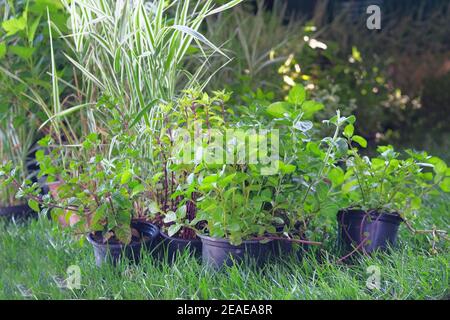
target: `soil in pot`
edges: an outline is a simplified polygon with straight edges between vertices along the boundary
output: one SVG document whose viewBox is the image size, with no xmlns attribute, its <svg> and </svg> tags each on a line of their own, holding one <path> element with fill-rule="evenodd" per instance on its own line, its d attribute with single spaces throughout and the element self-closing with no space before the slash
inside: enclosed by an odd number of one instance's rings
<svg viewBox="0 0 450 320">
<path fill-rule="evenodd" d="M 202 252 L 202 242 L 199 237 L 192 239 L 185 239 L 174 237 L 169 237 L 168 235 L 161 231 L 161 239 L 160 254 L 163 258 L 167 256 L 169 261 L 173 261 L 176 257 L 181 254 L 187 250 L 192 254 L 197 255 L 195 256 L 200 256 Z"/>
<path fill-rule="evenodd" d="M 0 207 L 0 217 L 15 218 L 13 219 L 23 218 L 27 218 L 32 216 L 36 214 L 28 205 L 24 204 L 25 205 L 20 205 L 4 207 Z"/>
<path fill-rule="evenodd" d="M 391 246 L 395 246 L 399 225 L 404 220 L 397 214 L 370 212 L 370 213 L 360 210 L 342 210 L 338 212 L 337 218 L 339 227 L 338 233 L 338 237 L 346 252 L 358 251 L 365 253 L 370 253 L 376 250 L 386 251 Z"/>
<path fill-rule="evenodd" d="M 133 222 L 131 226 L 141 234 L 141 240 L 134 236 L 133 236 L 130 244 L 125 245 L 116 241 L 110 241 L 107 243 L 103 243 L 101 234 L 89 234 L 87 237 L 89 242 L 93 245 L 95 258 L 97 267 L 106 262 L 110 262 L 114 265 L 124 257 L 135 263 L 139 263 L 139 262 L 143 249 L 148 251 L 153 252 L 160 240 L 159 228 L 151 223 L 143 222 Z"/>
<path fill-rule="evenodd" d="M 199 235 L 202 242 L 202 259 L 203 263 L 217 269 L 225 265 L 228 266 L 238 263 L 246 259 L 250 259 L 255 261 L 259 265 L 266 263 L 270 258 L 278 256 L 283 250 L 275 249 L 284 247 L 285 246 L 278 241 L 272 240 L 268 241 L 270 242 L 262 243 L 258 240 L 253 240 L 243 241 L 241 245 L 235 246 L 230 243 L 228 239 L 214 238 L 203 235 Z"/>
</svg>

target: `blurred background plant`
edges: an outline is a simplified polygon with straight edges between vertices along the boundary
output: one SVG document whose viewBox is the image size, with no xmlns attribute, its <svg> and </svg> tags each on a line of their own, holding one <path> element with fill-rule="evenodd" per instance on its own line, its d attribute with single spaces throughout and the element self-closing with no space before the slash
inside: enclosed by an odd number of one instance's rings
<svg viewBox="0 0 450 320">
<path fill-rule="evenodd" d="M 295 45 L 294 41 L 298 31 L 302 29 L 303 21 L 289 18 L 286 5 L 281 1 L 275 3 L 270 11 L 264 0 L 259 0 L 255 2 L 247 1 L 232 10 L 207 18 L 207 36 L 215 43 L 222 44 L 221 49 L 232 57 L 232 62 L 227 64 L 212 80 L 208 86 L 213 87 L 227 86 L 236 93 L 246 94 L 258 88 L 274 90 L 278 89 L 277 82 L 277 67 L 287 59 L 289 53 Z M 219 57 L 213 63 L 224 63 L 224 59 Z M 275 52 L 281 52 L 276 58 Z"/>
<path fill-rule="evenodd" d="M 263 97 L 270 100 L 286 94 L 295 84 L 300 83 L 306 87 L 312 99 L 322 103 L 326 107 L 317 116 L 318 121 L 329 117 L 338 108 L 344 115 L 354 113 L 358 119 L 358 130 L 369 142 L 368 152 L 372 154 L 378 143 L 391 143 L 404 148 L 426 149 L 448 159 L 448 141 L 449 134 L 448 117 L 450 105 L 447 90 L 443 90 L 450 67 L 448 60 L 450 44 L 447 39 L 450 29 L 448 22 L 449 2 L 439 0 L 425 1 L 402 0 L 393 2 L 379 0 L 375 3 L 364 1 L 325 0 L 317 1 L 282 1 L 256 0 L 246 2 L 230 11 L 208 20 L 207 33 L 212 42 L 224 43 L 223 50 L 234 59 L 209 84 L 215 89 L 224 85 L 238 97 L 238 104 Z M 369 30 L 366 26 L 366 9 L 369 4 L 380 5 L 382 13 L 382 30 Z M 429 117 L 430 112 L 436 116 Z"/>
<path fill-rule="evenodd" d="M 310 16 L 315 25 L 324 31 L 322 36 L 329 41 L 339 42 L 338 56 L 347 55 L 356 45 L 366 65 L 378 66 L 388 86 L 392 88 L 381 112 L 385 116 L 379 116 L 381 126 L 377 131 L 380 142 L 389 142 L 406 148 L 411 147 L 429 150 L 449 160 L 449 147 L 450 129 L 448 125 L 448 116 L 450 112 L 450 100 L 447 90 L 443 90 L 450 73 L 450 44 L 448 37 L 450 30 L 448 19 L 450 12 L 450 2 L 443 0 L 415 1 L 411 0 L 388 1 L 384 0 L 372 1 L 336 1 L 325 0 L 317 2 Z M 382 29 L 375 32 L 365 27 L 366 17 L 365 10 L 368 4 L 376 4 L 380 6 L 382 14 Z M 300 5 L 306 1 L 291 1 Z M 379 62 L 383 63 L 384 67 L 380 68 Z M 439 100 L 439 108 L 435 105 Z"/>
<path fill-rule="evenodd" d="M 36 176 L 34 162 L 35 143 L 42 133 L 37 129 L 47 118 L 51 111 L 41 107 L 49 108 L 52 95 L 51 75 L 48 73 L 51 60 L 50 56 L 47 20 L 47 10 L 61 30 L 66 31 L 65 21 L 67 17 L 59 0 L 23 0 L 11 1 L 1 0 L 0 5 L 0 84 L 0 162 L 11 160 L 19 167 L 21 178 L 31 178 Z M 71 79 L 72 69 L 60 63 L 61 56 L 57 54 L 56 58 L 59 76 L 64 79 Z M 3 190 L 0 194 L 0 206 L 13 204 L 17 201 L 12 197 L 11 190 Z M 55 43 L 55 51 L 59 52 L 63 43 L 59 41 Z M 61 85 L 61 93 L 67 86 Z"/>
</svg>

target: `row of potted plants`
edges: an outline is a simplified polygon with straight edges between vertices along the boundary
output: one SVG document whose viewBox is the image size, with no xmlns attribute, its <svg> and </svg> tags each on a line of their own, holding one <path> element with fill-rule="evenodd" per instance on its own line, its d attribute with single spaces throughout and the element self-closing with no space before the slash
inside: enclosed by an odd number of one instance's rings
<svg viewBox="0 0 450 320">
<path fill-rule="evenodd" d="M 337 218 L 340 237 L 350 253 L 355 251 L 370 252 L 394 244 L 399 224 L 403 221 L 412 221 L 421 207 L 423 198 L 430 193 L 450 190 L 450 171 L 442 160 L 422 152 L 407 151 L 405 159 L 390 146 L 378 147 L 379 156 L 370 158 L 362 155 L 358 149 L 366 147 L 366 141 L 355 133 L 355 117 L 336 115 L 322 124 L 313 123 L 313 115 L 324 106 L 306 99 L 305 88 L 296 85 L 285 101 L 241 107 L 228 106 L 229 94 L 215 91 L 212 96 L 198 91 L 186 91 L 181 98 L 170 103 L 160 103 L 159 131 L 137 135 L 134 120 L 125 114 L 118 113 L 117 101 L 110 97 L 104 97 L 96 104 L 101 111 L 117 113 L 106 129 L 89 134 L 78 147 L 57 144 L 50 136 L 39 141 L 41 149 L 36 152 L 40 175 L 54 186 L 53 192 L 43 195 L 39 185 L 20 178 L 11 162 L 0 166 L 0 176 L 3 186 L 16 189 L 18 198 L 26 199 L 32 209 L 71 226 L 76 234 L 85 234 L 94 248 L 97 264 L 101 264 L 108 255 L 115 261 L 124 255 L 138 258 L 143 244 L 154 249 L 160 242 L 172 258 L 181 250 L 188 248 L 202 253 L 204 263 L 219 267 L 249 256 L 262 263 L 270 257 L 291 254 L 293 242 L 304 246 L 319 245 L 323 235 L 333 230 L 333 220 Z M 267 173 L 267 163 L 249 161 L 249 157 L 262 154 L 262 146 L 273 147 L 271 153 L 275 170 Z M 144 138 L 153 151 L 150 155 L 140 154 L 138 146 Z M 240 161 L 228 161 L 224 155 L 239 160 L 239 145 L 250 152 Z M 323 132 L 323 127 L 329 127 L 330 136 L 317 139 L 317 132 Z M 234 138 L 225 143 L 217 137 L 224 137 L 231 129 Z M 247 147 L 253 143 L 260 148 L 253 149 Z M 211 151 L 217 157 L 211 162 Z"/>
</svg>

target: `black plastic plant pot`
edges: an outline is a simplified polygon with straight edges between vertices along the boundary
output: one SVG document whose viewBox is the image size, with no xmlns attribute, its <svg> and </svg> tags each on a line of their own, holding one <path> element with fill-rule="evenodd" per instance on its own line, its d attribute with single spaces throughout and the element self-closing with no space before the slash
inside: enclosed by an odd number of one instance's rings
<svg viewBox="0 0 450 320">
<path fill-rule="evenodd" d="M 403 219 L 397 214 L 373 212 L 369 213 L 361 210 L 342 210 L 338 212 L 337 218 L 339 227 L 338 235 L 340 242 L 344 247 L 347 252 L 357 251 L 365 253 L 370 253 L 377 250 L 385 251 L 391 246 L 395 246 L 399 226 Z"/>
<path fill-rule="evenodd" d="M 192 254 L 200 256 L 202 252 L 202 242 L 200 238 L 192 239 L 184 239 L 173 237 L 169 237 L 168 235 L 161 231 L 161 247 L 160 254 L 164 256 L 167 254 L 169 261 L 174 259 L 183 252 L 187 250 Z"/>
<path fill-rule="evenodd" d="M 133 242 L 127 245 L 119 244 L 103 244 L 95 240 L 93 234 L 89 234 L 87 237 L 88 241 L 93 245 L 96 265 L 100 267 L 103 263 L 108 262 L 115 266 L 123 257 L 127 258 L 130 262 L 138 263 L 141 256 L 141 252 L 143 248 L 152 252 L 157 246 L 160 239 L 160 235 L 159 228 L 151 223 L 143 222 L 133 222 L 131 226 L 138 231 L 145 240 L 140 242 Z"/>
<path fill-rule="evenodd" d="M 34 212 L 29 206 L 25 204 L 26 205 L 21 205 L 5 207 L 0 207 L 0 217 L 5 217 L 12 218 L 10 217 L 19 218 L 25 218 L 33 215 L 35 213 Z"/>
<path fill-rule="evenodd" d="M 236 246 L 231 244 L 228 239 L 218 238 L 214 238 L 203 235 L 199 235 L 202 242 L 202 258 L 203 264 L 210 266 L 217 269 L 223 266 L 231 266 L 235 263 L 238 263 L 248 259 L 254 260 L 259 266 L 267 262 L 271 258 L 282 252 L 282 250 L 278 250 L 275 248 L 283 248 L 283 245 L 279 246 L 279 241 L 270 240 L 269 242 L 263 243 L 257 240 L 253 240 L 243 241 L 241 245 Z"/>
<path fill-rule="evenodd" d="M 292 242 L 287 240 L 279 239 L 281 240 L 274 240 L 273 243 L 273 249 L 276 257 L 277 256 L 281 256 L 288 255 L 294 252 L 296 253 L 297 257 L 301 260 L 303 257 L 304 253 L 308 250 L 309 246 L 306 244 L 300 244 Z M 285 225 L 283 224 L 279 224 L 275 226 L 277 234 L 279 234 L 283 233 Z M 284 236 L 280 236 L 281 238 Z"/>
</svg>

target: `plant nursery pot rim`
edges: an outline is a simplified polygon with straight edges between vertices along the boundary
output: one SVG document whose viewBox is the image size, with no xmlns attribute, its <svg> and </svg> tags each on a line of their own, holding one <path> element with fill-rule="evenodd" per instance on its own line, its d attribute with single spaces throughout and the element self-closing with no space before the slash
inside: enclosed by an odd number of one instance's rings
<svg viewBox="0 0 450 320">
<path fill-rule="evenodd" d="M 378 221 L 388 222 L 391 223 L 395 224 L 399 224 L 404 221 L 402 217 L 396 212 L 381 212 L 372 210 L 368 212 L 360 209 L 344 209 L 339 211 L 337 214 L 337 219 L 339 223 L 341 223 L 342 217 L 343 215 L 347 214 L 349 214 L 345 217 L 350 218 L 353 216 L 358 216 L 360 217 L 369 215 L 373 219 L 378 219 Z"/>
<path fill-rule="evenodd" d="M 146 241 L 134 242 L 127 244 L 120 243 L 116 244 L 102 243 L 97 242 L 93 237 L 93 233 L 89 233 L 86 237 L 87 239 L 93 246 L 98 247 L 108 247 L 114 249 L 122 249 L 126 247 L 137 247 L 143 244 L 143 243 L 147 243 L 157 238 L 160 233 L 158 226 L 148 222 L 138 221 L 134 221 L 133 220 L 132 225 L 142 225 L 144 224 L 152 227 L 154 232 L 154 233 L 153 237 Z"/>
<path fill-rule="evenodd" d="M 162 231 L 160 231 L 161 237 L 165 240 L 178 241 L 176 242 L 187 243 L 185 244 L 193 242 L 196 243 L 200 243 L 201 241 L 198 234 L 197 233 L 197 238 L 193 239 L 184 239 L 176 237 L 170 237 L 169 235 Z"/>
<path fill-rule="evenodd" d="M 236 246 L 231 244 L 229 239 L 225 238 L 221 238 L 211 237 L 207 235 L 198 234 L 197 236 L 203 241 L 210 242 L 217 244 L 220 244 L 225 246 L 242 247 L 249 244 L 261 244 L 261 240 L 243 240 L 241 244 Z M 274 240 L 269 239 L 269 241 L 263 244 L 266 244 L 271 242 Z"/>
</svg>

